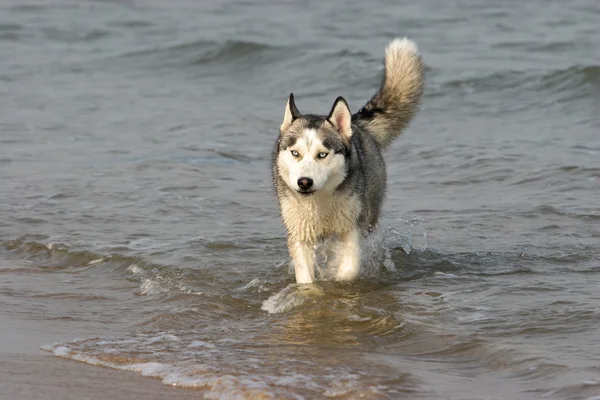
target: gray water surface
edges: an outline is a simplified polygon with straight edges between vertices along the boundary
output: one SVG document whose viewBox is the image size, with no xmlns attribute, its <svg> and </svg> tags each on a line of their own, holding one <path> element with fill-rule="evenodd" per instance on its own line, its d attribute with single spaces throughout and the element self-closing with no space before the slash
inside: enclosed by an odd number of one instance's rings
<svg viewBox="0 0 600 400">
<path fill-rule="evenodd" d="M 4 1 L 0 2 L 0 325 L 13 327 L 0 335 L 0 351 L 19 349 L 25 342 L 65 358 L 156 376 L 166 384 L 198 388 L 205 397 L 296 398 L 522 399 L 599 399 L 600 389 L 600 6 L 597 1 L 384 1 L 171 1 Z M 381 228 L 364 248 L 370 258 L 359 281 L 349 284 L 322 281 L 309 288 L 295 285 L 270 180 L 269 160 L 288 94 L 294 91 L 301 112 L 327 113 L 336 97 L 343 94 L 355 112 L 373 93 L 379 81 L 384 47 L 392 38 L 407 35 L 418 44 L 427 68 L 427 86 L 421 113 L 386 153 L 389 189 Z"/>
</svg>

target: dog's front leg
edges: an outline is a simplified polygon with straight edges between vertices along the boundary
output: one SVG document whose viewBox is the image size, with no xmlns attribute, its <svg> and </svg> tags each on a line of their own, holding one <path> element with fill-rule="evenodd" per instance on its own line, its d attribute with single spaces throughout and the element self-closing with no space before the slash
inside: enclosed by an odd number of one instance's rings
<svg viewBox="0 0 600 400">
<path fill-rule="evenodd" d="M 359 275 L 360 269 L 360 235 L 359 230 L 355 229 L 341 236 L 342 248 L 342 259 L 336 275 L 336 280 L 353 280 Z"/>
<path fill-rule="evenodd" d="M 289 242 L 290 253 L 293 259 L 296 279 L 297 283 L 304 284 L 313 282 L 315 273 L 314 271 L 315 257 L 314 247 L 311 243 L 299 241 Z"/>
</svg>

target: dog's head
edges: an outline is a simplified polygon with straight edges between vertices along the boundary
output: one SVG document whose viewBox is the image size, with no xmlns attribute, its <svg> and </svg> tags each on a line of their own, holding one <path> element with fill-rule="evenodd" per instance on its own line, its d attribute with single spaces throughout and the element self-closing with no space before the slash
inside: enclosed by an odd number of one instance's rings
<svg viewBox="0 0 600 400">
<path fill-rule="evenodd" d="M 350 142 L 352 134 L 350 110 L 346 102 L 342 97 L 338 97 L 327 117 L 310 114 L 302 115 L 298 110 L 294 102 L 294 97 L 291 93 L 287 102 L 283 121 L 281 125 L 278 146 L 277 165 L 280 176 L 290 188 L 299 193 L 307 196 L 320 191 L 332 191 L 340 185 L 345 179 L 347 172 L 346 160 L 350 152 Z"/>
</svg>

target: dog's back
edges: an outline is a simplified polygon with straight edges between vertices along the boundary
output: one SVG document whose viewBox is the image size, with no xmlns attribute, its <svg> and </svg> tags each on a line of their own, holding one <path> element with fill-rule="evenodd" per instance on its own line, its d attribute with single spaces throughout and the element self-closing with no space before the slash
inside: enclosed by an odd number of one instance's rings
<svg viewBox="0 0 600 400">
<path fill-rule="evenodd" d="M 353 193 L 360 196 L 361 211 L 357 222 L 362 232 L 365 233 L 371 231 L 377 223 L 385 194 L 386 188 L 386 167 L 380 150 L 380 146 L 375 139 L 375 136 L 356 125 L 353 125 L 352 148 L 349 164 L 348 174 L 344 182 L 339 188 L 339 195 L 345 194 L 349 195 Z"/>
<path fill-rule="evenodd" d="M 364 188 L 359 184 L 353 186 L 360 189 L 363 210 L 359 223 L 363 232 L 372 230 L 377 223 L 386 188 L 386 173 L 385 164 L 379 150 L 386 147 L 401 134 L 415 114 L 422 95 L 424 86 L 423 65 L 416 46 L 412 41 L 405 38 L 392 41 L 386 48 L 383 79 L 378 92 L 369 100 L 365 106 L 352 116 L 353 132 L 353 141 L 356 147 L 358 170 L 362 176 L 358 179 L 364 182 Z"/>
</svg>

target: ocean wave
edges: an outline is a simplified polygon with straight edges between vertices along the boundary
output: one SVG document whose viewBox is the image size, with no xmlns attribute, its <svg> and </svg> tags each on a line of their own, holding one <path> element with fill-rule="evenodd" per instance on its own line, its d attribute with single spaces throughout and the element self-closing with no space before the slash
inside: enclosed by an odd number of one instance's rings
<svg viewBox="0 0 600 400">
<path fill-rule="evenodd" d="M 568 68 L 552 70 L 510 70 L 462 79 L 448 81 L 442 84 L 442 88 L 451 91 L 457 90 L 471 94 L 505 91 L 514 91 L 520 95 L 524 93 L 533 93 L 539 96 L 540 102 L 554 101 L 566 101 L 586 97 L 594 96 L 600 86 L 600 65 L 575 65 Z M 554 97 L 548 98 L 547 94 Z"/>
<path fill-rule="evenodd" d="M 423 279 L 440 279 L 442 274 L 450 274 L 452 279 L 462 279 L 466 277 L 537 273 L 536 264 L 550 264 L 558 265 L 582 263 L 581 270 L 597 253 L 595 249 L 584 244 L 560 247 L 522 247 L 497 251 L 477 250 L 470 252 L 451 252 L 427 247 L 427 234 L 423 221 L 405 219 L 389 221 L 364 244 L 361 276 L 353 290 L 360 290 L 373 286 L 386 286 Z M 130 256 L 120 253 L 104 254 L 85 250 L 73 249 L 70 244 L 47 241 L 35 236 L 0 241 L 0 247 L 21 258 L 33 261 L 35 266 L 24 268 L 6 269 L 2 272 L 47 273 L 68 271 L 79 272 L 87 270 L 106 271 L 138 283 L 137 296 L 163 296 L 167 300 L 187 296 L 203 295 L 224 300 L 221 286 L 210 282 L 222 281 L 225 286 L 248 276 L 246 272 L 235 273 L 227 280 L 219 278 L 221 271 L 214 269 L 214 264 L 203 266 L 202 257 L 192 257 L 196 267 L 189 268 L 160 264 L 139 256 Z M 274 297 L 265 303 L 257 303 L 255 308 L 275 313 L 289 310 L 302 305 L 304 300 L 301 293 L 291 289 L 281 290 L 294 281 L 293 271 L 287 259 L 280 261 L 266 270 L 262 265 L 257 274 L 238 286 L 226 300 L 234 307 L 238 300 L 255 298 L 256 294 Z M 336 247 L 323 242 L 317 249 L 317 274 L 322 284 L 344 285 L 331 280 L 335 271 Z M 597 220 L 600 215 L 567 211 L 550 206 L 540 206 L 530 209 L 516 210 L 511 215 L 524 218 L 551 215 L 586 220 Z M 242 251 L 252 247 L 252 243 L 236 243 L 208 241 L 201 238 L 196 238 L 188 242 L 196 247 L 200 246 L 210 255 L 216 256 L 225 251 Z M 285 251 L 281 250 L 281 256 L 285 257 Z M 397 229 L 406 230 L 400 234 Z M 419 245 L 424 240 L 425 246 Z"/>
<path fill-rule="evenodd" d="M 316 362 L 298 360 L 291 369 L 288 365 L 299 356 L 318 359 L 319 349 L 304 349 L 301 356 L 295 348 L 244 347 L 238 343 L 227 339 L 217 340 L 198 346 L 199 342 L 187 337 L 160 332 L 152 334 L 115 338 L 102 338 L 44 345 L 40 349 L 50 352 L 56 356 L 93 365 L 140 373 L 141 375 L 160 379 L 166 385 L 204 390 L 204 398 L 282 398 L 286 399 L 343 396 L 368 398 L 410 390 L 416 390 L 415 381 L 411 379 L 396 380 L 394 375 L 384 375 L 374 378 L 373 382 L 365 382 L 368 378 L 344 364 L 344 360 L 353 355 L 342 351 L 333 359 Z M 168 353 L 174 350 L 180 352 L 179 356 Z"/>
<path fill-rule="evenodd" d="M 109 271 L 120 275 L 127 279 L 139 282 L 139 288 L 135 293 L 140 296 L 163 295 L 170 297 L 181 295 L 199 295 L 203 293 L 199 287 L 204 275 L 199 272 L 194 276 L 190 271 L 149 262 L 140 257 L 128 256 L 119 253 L 105 254 L 82 250 L 73 250 L 69 244 L 52 242 L 47 243 L 21 238 L 22 239 L 0 241 L 0 246 L 14 254 L 31 261 L 35 261 L 35 267 L 26 268 L 26 273 L 38 273 L 81 272 L 87 270 Z M 13 269 L 4 272 L 18 273 L 25 268 Z"/>
<path fill-rule="evenodd" d="M 515 212 L 515 214 L 526 218 L 543 218 L 546 216 L 551 216 L 566 217 L 570 219 L 585 221 L 593 221 L 600 220 L 600 208 L 576 211 L 563 209 L 550 205 L 539 205 L 528 209 Z"/>
<path fill-rule="evenodd" d="M 149 58 L 153 58 L 157 60 L 168 60 L 169 63 L 181 63 L 188 66 L 194 66 L 218 63 L 241 62 L 239 61 L 252 62 L 267 61 L 267 59 L 276 59 L 277 54 L 284 50 L 277 46 L 251 41 L 236 40 L 216 41 L 198 40 L 156 47 L 124 53 L 117 56 L 117 58 L 126 59 L 137 59 L 145 61 Z"/>
<path fill-rule="evenodd" d="M 106 38 L 112 35 L 112 31 L 104 29 L 76 29 L 72 28 L 68 29 L 62 28 L 42 28 L 42 32 L 46 38 L 51 41 L 70 44 L 77 43 L 84 43 L 95 42 Z"/>
<path fill-rule="evenodd" d="M 139 257 L 122 255 L 118 253 L 104 254 L 86 250 L 74 250 L 71 245 L 67 243 L 48 241 L 44 242 L 42 237 L 34 236 L 26 236 L 16 239 L 0 240 L 0 247 L 20 256 L 25 259 L 35 261 L 40 270 L 45 270 L 49 272 L 66 269 L 89 268 L 93 268 L 106 263 L 120 265 L 124 269 L 133 264 L 137 264 L 142 265 L 146 268 L 154 268 L 158 266 Z"/>
</svg>

